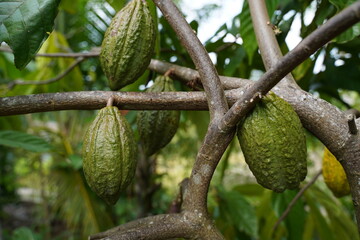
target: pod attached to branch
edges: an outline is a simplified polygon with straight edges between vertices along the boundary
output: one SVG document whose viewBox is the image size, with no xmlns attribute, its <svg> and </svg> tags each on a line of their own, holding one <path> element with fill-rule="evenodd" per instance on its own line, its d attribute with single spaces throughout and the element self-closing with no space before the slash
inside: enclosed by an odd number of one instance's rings
<svg viewBox="0 0 360 240">
<path fill-rule="evenodd" d="M 287 189 L 296 189 L 305 178 L 307 174 L 307 154 L 305 134 L 302 125 L 298 116 L 290 104 L 271 92 L 261 100 L 251 112 L 239 123 L 237 135 L 247 164 L 254 175 L 258 183 L 264 187 L 272 190 L 276 192 L 282 192 Z"/>
<path fill-rule="evenodd" d="M 143 147 L 145 154 L 149 156 L 157 152 L 162 148 L 166 146 L 171 140 L 175 134 L 177 130 L 179 125 L 180 111 L 160 110 L 158 111 L 139 111 L 137 117 L 137 121 L 138 129 L 140 137 L 140 141 Z M 154 83 L 151 87 L 147 89 L 147 92 L 166 92 L 175 91 L 172 80 L 167 76 L 160 76 L 155 79 Z"/>
<path fill-rule="evenodd" d="M 117 107 L 113 106 L 107 106 L 99 111 L 95 119 L 88 129 L 85 135 L 82 152 L 83 158 L 83 168 L 86 180 L 91 189 L 100 197 L 108 203 L 112 205 L 116 203 L 121 193 L 131 182 L 135 174 L 137 160 L 136 155 L 136 146 L 133 133 L 126 119 L 121 114 Z"/>
<path fill-rule="evenodd" d="M 101 66 L 109 81 L 109 85 L 112 90 L 117 90 L 136 81 L 144 72 L 147 68 L 150 62 L 154 50 L 156 34 L 155 33 L 155 25 L 145 0 L 133 0 L 115 15 L 105 33 L 101 48 L 100 57 Z"/>
</svg>

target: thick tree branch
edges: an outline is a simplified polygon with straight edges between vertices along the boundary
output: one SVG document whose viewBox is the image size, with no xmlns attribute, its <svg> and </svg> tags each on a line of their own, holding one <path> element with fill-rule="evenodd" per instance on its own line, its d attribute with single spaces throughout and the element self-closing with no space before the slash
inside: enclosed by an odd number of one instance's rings
<svg viewBox="0 0 360 240">
<path fill-rule="evenodd" d="M 114 97 L 114 105 L 121 109 L 136 110 L 208 110 L 205 93 L 203 92 L 164 92 L 160 93 L 140 92 L 123 92 L 101 91 L 84 91 L 82 92 L 73 92 L 51 93 L 6 97 L 0 98 L 0 116 L 4 116 L 22 114 L 41 112 L 67 110 L 90 110 L 99 109 L 106 106 L 107 101 L 110 97 Z M 235 102 L 239 96 L 240 90 L 227 90 L 226 95 L 230 104 Z"/>
<path fill-rule="evenodd" d="M 263 62 L 267 71 L 272 67 L 281 59 L 282 55 L 281 51 L 276 39 L 274 31 L 270 23 L 270 21 L 266 7 L 265 0 L 253 0 L 248 1 L 252 20 L 257 41 L 260 51 Z M 283 79 L 288 83 L 295 83 L 295 81 L 290 73 Z"/>
<path fill-rule="evenodd" d="M 206 94 L 208 102 L 211 118 L 219 118 L 223 116 L 228 109 L 228 106 L 226 102 L 225 95 L 216 70 L 208 54 L 192 29 L 178 9 L 171 0 L 154 0 L 154 2 L 164 15 L 164 16 L 176 33 L 183 45 L 187 50 L 199 72 L 200 78 Z"/>
<path fill-rule="evenodd" d="M 196 217 L 202 219 L 203 217 L 197 213 L 194 214 L 184 213 L 178 214 L 165 214 L 147 217 L 130 222 L 119 226 L 101 233 L 96 234 L 89 237 L 89 240 L 136 240 L 140 239 L 155 240 L 179 238 L 194 239 L 204 240 L 213 239 L 221 239 L 221 237 L 217 238 L 217 236 L 221 236 L 217 229 L 214 226 L 211 221 L 207 220 L 200 222 L 193 218 Z"/>
<path fill-rule="evenodd" d="M 158 215 L 144 218 L 133 221 L 119 226 L 101 233 L 96 234 L 89 237 L 89 240 L 98 240 L 102 239 L 115 240 L 148 239 L 152 239 L 156 240 L 173 238 L 180 237 L 185 237 L 189 238 L 192 234 L 192 229 L 189 220 L 185 218 L 183 214 L 166 214 L 162 215 Z"/>
</svg>

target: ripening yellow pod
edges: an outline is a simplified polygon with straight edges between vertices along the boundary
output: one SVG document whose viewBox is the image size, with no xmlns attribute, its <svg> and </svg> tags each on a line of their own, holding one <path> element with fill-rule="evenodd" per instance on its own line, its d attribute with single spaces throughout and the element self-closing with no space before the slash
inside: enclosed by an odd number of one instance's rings
<svg viewBox="0 0 360 240">
<path fill-rule="evenodd" d="M 340 163 L 330 151 L 326 148 L 325 147 L 322 166 L 322 172 L 324 180 L 328 188 L 332 191 L 335 196 L 339 198 L 347 195 L 350 194 L 350 189 L 345 172 L 341 164 Z"/>
</svg>

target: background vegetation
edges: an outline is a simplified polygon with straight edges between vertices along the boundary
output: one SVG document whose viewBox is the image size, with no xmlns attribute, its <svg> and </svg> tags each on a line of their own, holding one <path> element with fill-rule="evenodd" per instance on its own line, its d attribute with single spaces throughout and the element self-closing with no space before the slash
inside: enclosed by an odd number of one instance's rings
<svg viewBox="0 0 360 240">
<path fill-rule="evenodd" d="M 81 155 L 82 138 L 87 127 L 94 118 L 96 111 L 62 111 L 0 118 L 0 239 L 84 239 L 89 235 L 129 221 L 141 216 L 169 212 L 178 193 L 178 184 L 190 174 L 191 167 L 208 125 L 208 112 L 182 111 L 180 127 L 172 142 L 151 160 L 152 174 L 143 179 L 138 177 L 114 207 L 107 206 L 91 191 L 84 180 Z M 285 220 L 274 231 L 274 226 L 298 191 L 287 191 L 282 194 L 276 194 L 259 186 L 245 164 L 238 142 L 234 140 L 224 156 L 212 182 L 209 197 L 209 207 L 217 225 L 227 239 L 359 239 L 354 219 L 352 203 L 350 196 L 337 200 L 326 187 L 321 177 L 298 200 Z M 360 107 L 359 91 L 360 53 L 359 24 L 355 26 L 324 47 L 293 71 L 294 77 L 303 89 L 334 104 L 343 110 Z M 1 51 L 0 56 L 0 97 L 40 93 L 88 90 L 109 90 L 106 79 L 101 69 L 97 58 L 89 58 L 79 64 L 63 78 L 48 84 L 14 85 L 14 80 L 29 81 L 42 81 L 54 78 L 69 68 L 77 60 L 70 58 L 51 58 L 38 56 L 21 71 L 15 68 L 12 54 Z M 84 0 L 61 0 L 54 30 L 40 49 L 39 53 L 79 52 L 92 51 L 101 45 L 102 37 L 113 15 L 124 5 L 126 1 Z M 204 45 L 212 57 L 219 74 L 256 80 L 265 71 L 258 50 L 253 30 L 248 6 L 246 1 L 243 6 L 237 4 L 240 13 L 230 22 L 224 23 Z M 272 0 L 267 2 L 271 22 L 278 33 L 277 38 L 284 54 L 288 52 L 290 40 L 286 38 L 296 23 L 300 25 L 300 38 L 306 36 L 329 18 L 354 1 L 326 0 L 318 1 L 304 0 L 300 1 L 290 0 L 282 1 Z M 158 16 L 159 31 L 155 58 L 187 67 L 195 68 L 191 59 L 164 18 L 152 7 L 153 14 Z M 304 185 L 316 175 L 321 167 L 323 146 L 313 135 L 307 134 L 309 173 Z M 207 18 L 221 7 L 208 3 L 198 10 L 198 18 L 190 23 L 196 32 L 199 26 L 206 26 Z M 150 85 L 155 76 L 153 72 L 148 71 L 135 83 L 122 90 L 127 91 L 141 91 Z M 136 111 L 124 111 L 136 134 Z M 151 201 L 150 207 L 145 209 L 141 197 L 148 190 L 152 191 L 147 200 Z M 176 82 L 177 91 L 189 90 L 188 86 Z M 148 181 L 148 189 L 142 189 L 141 181 Z M 181 9 L 181 1 L 177 1 Z"/>
</svg>

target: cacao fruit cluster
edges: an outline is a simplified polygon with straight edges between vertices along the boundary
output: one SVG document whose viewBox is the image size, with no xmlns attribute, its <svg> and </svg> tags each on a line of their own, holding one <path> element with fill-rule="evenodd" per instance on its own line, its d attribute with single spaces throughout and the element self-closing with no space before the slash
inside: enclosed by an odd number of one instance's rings
<svg viewBox="0 0 360 240">
<path fill-rule="evenodd" d="M 326 148 L 325 148 L 323 157 L 322 168 L 322 172 L 324 180 L 327 186 L 332 192 L 335 196 L 339 198 L 350 194 L 350 187 L 344 170 L 341 164 L 340 163 L 332 153 Z"/>
<path fill-rule="evenodd" d="M 136 153 L 136 146 L 132 130 L 125 118 L 120 113 L 117 107 L 113 106 L 107 106 L 99 111 L 95 119 L 88 129 L 85 135 L 83 145 L 83 169 L 87 183 L 94 192 L 106 202 L 112 205 L 116 203 L 120 194 L 130 183 L 134 176 L 137 162 Z"/>
<path fill-rule="evenodd" d="M 147 2 L 143 0 L 132 0 L 120 11 L 115 15 L 105 33 L 101 48 L 100 61 L 102 68 L 109 81 L 109 85 L 112 90 L 117 90 L 136 81 L 145 71 L 149 64 L 154 50 L 155 40 L 155 25 L 147 5 Z"/>
<path fill-rule="evenodd" d="M 307 174 L 307 163 L 306 159 L 307 155 L 306 142 L 305 134 L 300 120 L 291 105 L 273 93 L 271 92 L 265 96 L 247 116 L 239 123 L 237 134 L 246 162 L 254 175 L 258 183 L 264 187 L 272 190 L 276 192 L 282 192 L 287 189 L 296 189 L 305 178 Z"/>
<path fill-rule="evenodd" d="M 177 130 L 179 125 L 180 113 L 179 111 L 161 110 L 157 111 L 139 111 L 137 117 L 137 124 L 140 137 L 140 141 L 143 147 L 144 152 L 148 156 L 150 156 L 158 151 L 169 143 L 175 134 Z M 145 91 L 149 92 L 166 92 L 175 91 L 172 79 L 166 76 L 158 76 L 155 80 L 153 85 Z"/>
</svg>

